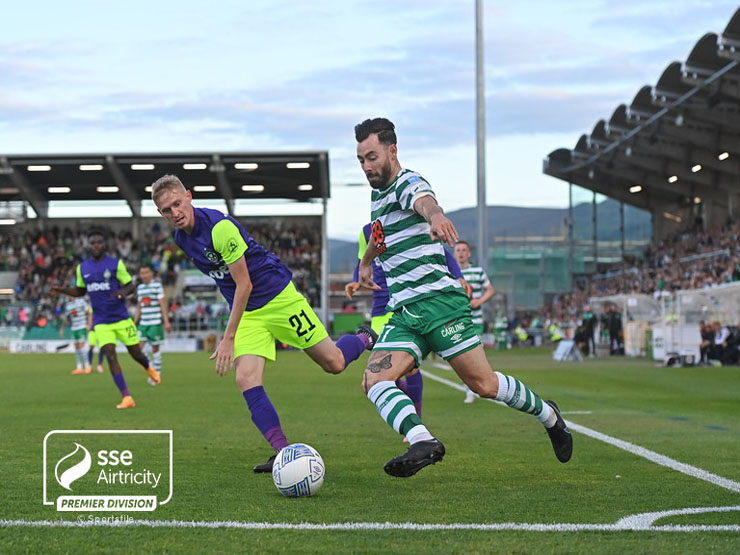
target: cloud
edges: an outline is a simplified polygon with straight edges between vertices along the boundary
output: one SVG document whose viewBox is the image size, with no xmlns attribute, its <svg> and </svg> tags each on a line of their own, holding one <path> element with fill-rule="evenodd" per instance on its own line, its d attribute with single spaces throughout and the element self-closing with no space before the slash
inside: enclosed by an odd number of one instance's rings
<svg viewBox="0 0 740 555">
<path fill-rule="evenodd" d="M 600 6 L 592 25 L 595 30 L 618 30 L 622 32 L 626 29 L 635 34 L 644 34 L 654 39 L 670 38 L 682 35 L 697 38 L 707 31 L 721 33 L 738 7 L 736 2 L 724 1 L 704 1 L 683 3 L 672 1 L 662 1 L 645 2 L 638 0 L 631 0 L 624 2 L 607 2 Z M 703 24 L 704 28 L 697 28 Z"/>
</svg>

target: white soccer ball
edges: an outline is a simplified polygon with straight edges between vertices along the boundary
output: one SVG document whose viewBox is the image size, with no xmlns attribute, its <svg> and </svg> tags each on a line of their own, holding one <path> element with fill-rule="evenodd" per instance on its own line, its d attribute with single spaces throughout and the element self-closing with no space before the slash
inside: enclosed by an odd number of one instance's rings
<svg viewBox="0 0 740 555">
<path fill-rule="evenodd" d="M 323 461 L 318 452 L 310 446 L 302 443 L 296 443 L 287 446 L 277 453 L 273 466 L 272 475 L 275 486 L 285 497 L 307 497 L 316 494 L 320 489 L 324 481 L 325 469 Z"/>
</svg>

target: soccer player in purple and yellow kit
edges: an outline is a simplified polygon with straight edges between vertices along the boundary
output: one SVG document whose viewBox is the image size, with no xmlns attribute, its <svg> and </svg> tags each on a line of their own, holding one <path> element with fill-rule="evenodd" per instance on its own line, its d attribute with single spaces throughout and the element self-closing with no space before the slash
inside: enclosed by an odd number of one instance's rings
<svg viewBox="0 0 740 555">
<path fill-rule="evenodd" d="M 236 220 L 216 210 L 192 207 L 192 194 L 175 175 L 164 175 L 153 184 L 151 194 L 160 214 L 176 228 L 175 241 L 200 271 L 213 278 L 231 308 L 230 316 L 222 339 L 210 358 L 216 360 L 216 372 L 223 376 L 233 364 L 237 384 L 246 402 L 254 424 L 276 452 L 288 445 L 277 412 L 262 386 L 266 361 L 275 361 L 275 339 L 303 350 L 328 373 L 339 374 L 366 349 L 371 349 L 377 336 L 369 328 L 361 327 L 356 334 L 343 336 L 335 344 L 306 300 L 296 289 L 291 280 L 292 272 L 275 255 L 258 244 Z M 275 455 L 253 468 L 255 472 L 271 472 Z"/>
<path fill-rule="evenodd" d="M 73 297 L 89 296 L 93 314 L 93 327 L 100 350 L 108 361 L 112 377 L 122 396 L 122 402 L 115 407 L 120 409 L 135 407 L 135 403 L 127 387 L 115 350 L 117 339 L 123 343 L 134 360 L 140 364 L 154 382 L 159 383 L 161 378 L 140 349 L 138 335 L 134 324 L 129 315 L 125 300 L 135 289 L 134 284 L 122 260 L 106 255 L 104 231 L 93 230 L 88 234 L 91 256 L 76 267 L 76 288 L 52 287 L 52 292 L 64 294 Z"/>
</svg>

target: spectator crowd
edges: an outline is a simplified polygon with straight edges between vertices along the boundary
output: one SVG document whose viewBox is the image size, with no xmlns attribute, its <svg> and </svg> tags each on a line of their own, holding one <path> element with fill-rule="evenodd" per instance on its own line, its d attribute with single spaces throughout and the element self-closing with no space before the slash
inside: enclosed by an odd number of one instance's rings
<svg viewBox="0 0 740 555">
<path fill-rule="evenodd" d="M 731 222 L 711 231 L 695 230 L 678 234 L 649 248 L 640 256 L 628 256 L 620 263 L 608 268 L 604 272 L 579 281 L 571 292 L 553 296 L 550 302 L 539 311 L 538 317 L 546 326 L 553 322 L 570 331 L 569 336 L 575 339 L 585 353 L 593 354 L 595 347 L 590 339 L 594 333 L 594 322 L 598 324 L 596 338 L 608 344 L 611 354 L 624 353 L 622 322 L 614 315 L 615 310 L 607 306 L 602 314 L 593 314 L 589 305 L 589 298 L 625 294 L 645 294 L 656 298 L 680 290 L 711 288 L 740 280 L 740 224 Z M 702 356 L 703 360 L 719 360 L 726 364 L 736 364 L 739 357 L 740 333 L 732 333 L 718 322 L 702 325 Z"/>
<path fill-rule="evenodd" d="M 61 324 L 63 299 L 50 296 L 50 286 L 60 284 L 69 285 L 73 284 L 76 265 L 88 256 L 87 229 L 52 226 L 42 230 L 12 230 L 0 234 L 0 272 L 18 272 L 18 278 L 14 288 L 16 302 L 12 305 L 0 305 L 0 325 L 17 325 L 25 327 L 48 323 Z M 317 306 L 320 299 L 320 264 L 321 244 L 319 228 L 305 223 L 291 223 L 281 219 L 273 223 L 261 221 L 253 225 L 246 221 L 246 229 L 258 242 L 279 256 L 294 272 L 294 281 L 298 289 L 306 295 L 313 306 Z M 165 286 L 175 284 L 179 273 L 193 265 L 175 243 L 171 232 L 163 230 L 156 222 L 136 241 L 128 231 L 115 232 L 102 226 L 97 226 L 108 233 L 108 254 L 122 259 L 133 276 L 143 264 L 151 265 Z M 182 305 L 183 299 L 173 299 L 174 306 Z"/>
</svg>

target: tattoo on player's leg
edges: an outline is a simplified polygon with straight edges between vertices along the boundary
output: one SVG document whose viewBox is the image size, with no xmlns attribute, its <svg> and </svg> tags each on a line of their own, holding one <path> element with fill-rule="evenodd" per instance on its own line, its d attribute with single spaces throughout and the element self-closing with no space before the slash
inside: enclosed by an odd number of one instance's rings
<svg viewBox="0 0 740 555">
<path fill-rule="evenodd" d="M 378 373 L 386 369 L 390 369 L 392 365 L 391 362 L 391 354 L 387 354 L 382 357 L 382 359 L 376 360 L 380 357 L 375 357 L 374 361 L 372 356 L 370 360 L 369 359 L 367 368 L 370 372 L 374 373 Z"/>
</svg>

